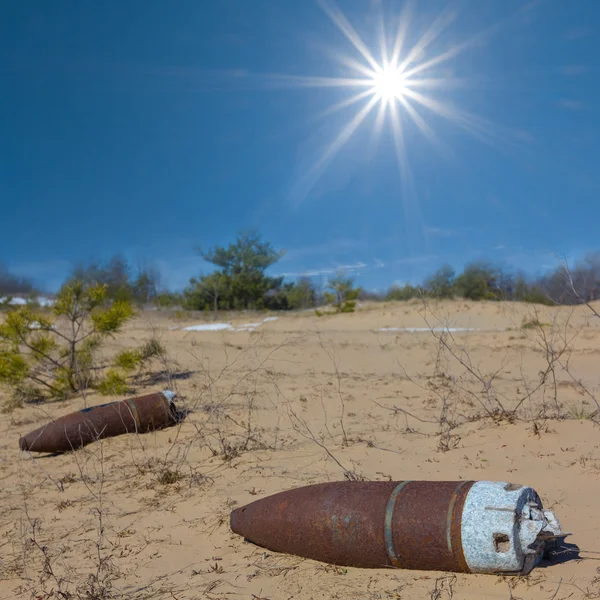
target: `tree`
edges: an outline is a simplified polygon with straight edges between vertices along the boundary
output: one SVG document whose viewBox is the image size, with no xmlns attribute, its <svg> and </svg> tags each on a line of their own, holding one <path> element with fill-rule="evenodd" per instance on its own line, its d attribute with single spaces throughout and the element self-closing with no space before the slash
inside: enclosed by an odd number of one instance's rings
<svg viewBox="0 0 600 600">
<path fill-rule="evenodd" d="M 538 281 L 538 285 L 555 303 L 571 305 L 594 301 L 600 298 L 600 252 L 588 254 L 572 268 L 568 267 L 566 261 L 555 270 Z"/>
<path fill-rule="evenodd" d="M 17 276 L 11 273 L 4 263 L 0 262 L 0 298 L 4 296 L 10 297 L 17 294 L 26 295 L 30 294 L 35 291 L 32 281 L 26 278 Z"/>
<path fill-rule="evenodd" d="M 134 281 L 131 283 L 132 295 L 135 300 L 138 304 L 146 305 L 152 303 L 157 297 L 159 292 L 158 289 L 160 281 L 160 276 L 158 272 L 155 268 L 145 266 L 140 269 Z"/>
<path fill-rule="evenodd" d="M 213 310 L 215 313 L 221 307 L 227 306 L 230 287 L 230 277 L 219 271 L 216 271 L 210 274 L 202 276 L 198 279 L 194 278 L 190 279 L 190 285 L 184 292 L 184 305 L 193 310 Z"/>
<path fill-rule="evenodd" d="M 274 264 L 284 255 L 284 251 L 276 251 L 270 243 L 261 241 L 259 234 L 255 232 L 238 233 L 235 243 L 229 244 L 228 248 L 217 246 L 205 252 L 200 249 L 199 252 L 204 259 L 220 268 L 223 273 L 230 276 L 234 276 L 244 273 L 254 274 L 259 273 L 264 274 L 265 270 Z"/>
<path fill-rule="evenodd" d="M 354 312 L 356 304 L 356 300 L 361 292 L 361 287 L 355 288 L 353 279 L 340 273 L 329 281 L 327 287 L 332 292 L 325 292 L 325 298 L 326 302 L 334 307 L 336 313 L 345 312 Z"/>
<path fill-rule="evenodd" d="M 134 277 L 131 266 L 125 257 L 120 254 L 116 254 L 105 263 L 92 262 L 87 265 L 79 265 L 74 268 L 67 282 L 80 281 L 87 285 L 97 284 L 106 286 L 106 298 L 113 300 L 122 300 L 134 302 L 142 305 L 151 303 L 157 297 L 160 277 L 157 269 L 149 265 L 140 265 Z"/>
<path fill-rule="evenodd" d="M 287 292 L 287 300 L 289 308 L 297 310 L 298 309 L 304 309 L 315 306 L 316 301 L 316 291 L 312 282 L 309 278 L 300 278 Z"/>
<path fill-rule="evenodd" d="M 426 290 L 421 287 L 406 283 L 403 287 L 396 284 L 391 287 L 388 291 L 385 298 L 388 301 L 406 301 L 415 298 L 420 298 L 426 295 Z"/>
<path fill-rule="evenodd" d="M 98 282 L 106 285 L 106 293 L 109 298 L 116 300 L 133 300 L 133 294 L 132 287 L 130 283 L 131 269 L 127 260 L 122 255 L 118 254 L 111 258 L 104 269 L 102 280 Z"/>
<path fill-rule="evenodd" d="M 455 290 L 454 286 L 455 270 L 449 265 L 444 265 L 425 281 L 425 288 L 430 295 L 437 298 L 453 298 Z"/>
<path fill-rule="evenodd" d="M 9 311 L 0 327 L 0 382 L 11 387 L 20 400 L 36 400 L 48 398 L 64 398 L 93 386 L 105 393 L 121 393 L 126 390 L 126 375 L 162 351 L 158 343 L 149 343 L 138 349 L 121 351 L 112 361 L 99 362 L 98 355 L 105 341 L 119 333 L 123 327 L 134 315 L 133 306 L 127 301 L 116 301 L 110 304 L 106 302 L 107 286 L 96 284 L 88 285 L 76 280 L 68 283 L 60 290 L 50 316 L 24 306 Z"/>
<path fill-rule="evenodd" d="M 283 284 L 283 277 L 269 277 L 264 272 L 283 256 L 283 252 L 275 250 L 270 243 L 262 241 L 258 233 L 239 233 L 235 242 L 226 247 L 218 246 L 206 251 L 200 249 L 199 252 L 204 259 L 218 267 L 216 272 L 190 281 L 190 286 L 185 290 L 186 303 L 190 308 L 203 309 L 207 308 L 207 298 L 210 299 L 211 308 L 232 309 L 265 308 Z"/>
<path fill-rule="evenodd" d="M 499 273 L 497 268 L 484 262 L 475 262 L 467 265 L 461 275 L 456 278 L 455 286 L 458 293 L 465 298 L 473 300 L 495 299 L 499 299 L 498 277 Z"/>
</svg>

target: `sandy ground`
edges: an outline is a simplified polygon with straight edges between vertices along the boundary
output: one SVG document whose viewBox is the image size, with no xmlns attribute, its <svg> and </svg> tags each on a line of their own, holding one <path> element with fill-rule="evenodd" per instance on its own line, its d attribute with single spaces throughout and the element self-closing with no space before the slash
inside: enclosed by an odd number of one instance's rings
<svg viewBox="0 0 600 600">
<path fill-rule="evenodd" d="M 316 317 L 312 312 L 282 315 L 250 332 L 186 332 L 183 327 L 203 322 L 203 317 L 182 319 L 155 312 L 143 313 L 113 345 L 113 349 L 149 339 L 154 329 L 169 350 L 169 380 L 137 390 L 141 393 L 172 387 L 191 413 L 181 425 L 152 434 L 120 436 L 62 456 L 34 456 L 18 451 L 18 438 L 52 418 L 83 407 L 84 399 L 24 408 L 1 416 L 0 489 L 0 598 L 32 598 L 307 599 L 535 599 L 600 598 L 600 522 L 597 503 L 600 492 L 600 429 L 589 416 L 597 409 L 593 395 L 600 392 L 600 321 L 584 306 L 574 311 L 505 304 L 450 302 L 428 307 L 414 302 L 361 307 L 356 314 Z M 580 553 L 568 551 L 524 577 L 387 570 L 343 569 L 292 556 L 273 554 L 243 541 L 229 530 L 229 512 L 235 507 L 278 491 L 317 482 L 344 480 L 345 474 L 372 480 L 428 479 L 433 480 L 482 479 L 517 482 L 535 487 L 547 507 L 554 509 Z M 442 336 L 441 332 L 376 331 L 381 328 L 464 327 L 480 330 Z M 233 325 L 256 321 L 256 315 L 235 315 Z M 84 401 L 89 405 L 107 401 L 91 394 Z M 523 328 L 533 318 L 546 326 Z"/>
</svg>

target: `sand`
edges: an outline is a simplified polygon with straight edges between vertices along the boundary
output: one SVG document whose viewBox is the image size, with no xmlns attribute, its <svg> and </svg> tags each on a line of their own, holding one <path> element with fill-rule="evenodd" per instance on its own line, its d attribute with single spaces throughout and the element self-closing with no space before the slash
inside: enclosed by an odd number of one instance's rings
<svg viewBox="0 0 600 600">
<path fill-rule="evenodd" d="M 111 346 L 110 351 L 149 339 L 154 329 L 167 347 L 169 378 L 138 389 L 139 394 L 171 387 L 191 412 L 181 425 L 159 432 L 108 439 L 70 454 L 51 457 L 20 453 L 17 439 L 52 418 L 108 399 L 92 394 L 65 402 L 26 407 L 1 416 L 0 489 L 0 598 L 26 598 L 313 599 L 553 599 L 600 598 L 600 521 L 597 508 L 600 491 L 600 427 L 589 417 L 596 408 L 594 397 L 600 383 L 600 321 L 585 307 L 573 309 L 456 301 L 424 307 L 418 302 L 362 306 L 355 314 L 318 317 L 311 312 L 275 315 L 280 319 L 263 321 L 267 315 L 227 315 L 213 321 L 232 323 L 233 329 L 218 331 L 185 331 L 186 327 L 212 322 L 201 315 L 170 316 L 157 311 L 141 314 Z M 554 508 L 574 547 L 524 577 L 387 570 L 343 569 L 296 557 L 266 552 L 230 532 L 228 518 L 232 508 L 278 491 L 312 483 L 341 480 L 347 475 L 373 480 L 429 479 L 434 480 L 482 479 L 517 482 L 535 487 L 547 507 Z M 521 326 L 534 319 L 548 325 L 543 328 Z M 252 331 L 236 331 L 247 323 L 261 323 Z M 440 332 L 444 327 L 474 331 Z"/>
</svg>

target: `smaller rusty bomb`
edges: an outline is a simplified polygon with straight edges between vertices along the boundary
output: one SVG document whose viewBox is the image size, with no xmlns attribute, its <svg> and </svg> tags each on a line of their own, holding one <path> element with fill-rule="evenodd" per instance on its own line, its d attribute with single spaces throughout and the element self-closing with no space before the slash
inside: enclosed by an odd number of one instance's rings
<svg viewBox="0 0 600 600">
<path fill-rule="evenodd" d="M 113 437 L 128 433 L 144 433 L 164 428 L 175 423 L 180 417 L 174 403 L 175 394 L 169 390 L 161 392 L 90 407 L 61 417 L 20 438 L 19 443 L 21 450 L 33 452 L 60 453 L 77 449 L 103 438 Z"/>
<path fill-rule="evenodd" d="M 559 545 L 568 534 L 562 532 L 560 523 L 552 511 L 544 509 L 537 493 L 530 487 L 503 482 L 479 481 L 417 481 L 371 482 L 344 481 L 307 486 L 278 493 L 236 509 L 230 515 L 230 528 L 248 541 L 272 551 L 293 554 L 336 565 L 369 568 L 396 568 L 477 573 L 527 574 L 539 563 L 546 552 Z"/>
</svg>

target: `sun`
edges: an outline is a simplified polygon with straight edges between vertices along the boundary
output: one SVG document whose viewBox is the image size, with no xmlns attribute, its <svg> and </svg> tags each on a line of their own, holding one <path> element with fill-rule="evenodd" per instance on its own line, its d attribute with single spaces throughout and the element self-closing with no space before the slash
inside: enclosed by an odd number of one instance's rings
<svg viewBox="0 0 600 600">
<path fill-rule="evenodd" d="M 387 66 L 374 75 L 372 82 L 372 93 L 379 99 L 385 101 L 389 101 L 403 98 L 406 90 L 404 77 L 402 72 L 399 68 L 395 68 Z"/>
<path fill-rule="evenodd" d="M 480 140 L 488 142 L 497 136 L 494 125 L 451 104 L 446 93 L 435 95 L 465 81 L 453 78 L 451 61 L 467 49 L 477 46 L 496 26 L 491 27 L 444 50 L 432 53 L 431 48 L 456 17 L 456 12 L 448 8 L 439 15 L 410 46 L 408 37 L 415 32 L 410 18 L 416 2 L 405 0 L 405 8 L 398 18 L 386 19 L 380 11 L 378 48 L 371 48 L 363 40 L 334 0 L 314 0 L 353 47 L 354 56 L 343 55 L 338 48 L 332 54 L 344 72 L 344 76 L 307 76 L 275 75 L 269 76 L 272 83 L 295 87 L 314 88 L 334 88 L 350 91 L 348 95 L 322 113 L 323 118 L 353 106 L 359 107 L 342 126 L 337 136 L 326 146 L 310 168 L 304 171 L 293 192 L 299 202 L 305 198 L 325 170 L 364 122 L 372 123 L 374 136 L 378 140 L 385 126 L 393 138 L 402 184 L 412 185 L 412 176 L 409 164 L 409 149 L 406 143 L 407 126 L 415 126 L 428 141 L 444 154 L 450 154 L 431 125 L 431 117 L 442 117 Z M 367 119 L 372 113 L 376 115 L 374 119 Z M 381 1 L 375 5 L 381 10 Z"/>
</svg>

